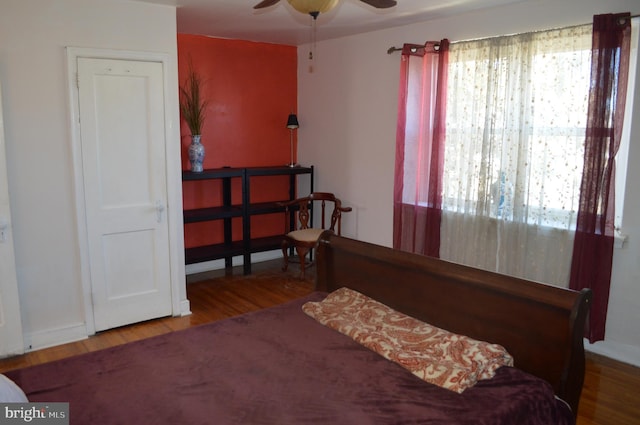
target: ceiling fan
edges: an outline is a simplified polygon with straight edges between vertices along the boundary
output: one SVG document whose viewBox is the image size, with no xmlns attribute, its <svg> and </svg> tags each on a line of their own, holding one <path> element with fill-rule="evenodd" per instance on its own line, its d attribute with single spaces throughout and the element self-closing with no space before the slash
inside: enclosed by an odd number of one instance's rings
<svg viewBox="0 0 640 425">
<path fill-rule="evenodd" d="M 312 33 L 311 49 L 309 53 L 309 60 L 313 61 L 314 56 L 313 52 L 315 44 L 316 21 L 320 13 L 325 13 L 331 10 L 338 4 L 339 0 L 286 0 L 296 11 L 312 16 L 312 26 L 311 35 Z M 375 8 L 384 9 L 396 6 L 397 2 L 396 0 L 359 0 Z M 262 0 L 252 8 L 257 9 L 267 8 L 276 4 L 281 0 Z M 310 66 L 308 71 L 313 72 L 313 66 Z"/>
<path fill-rule="evenodd" d="M 324 13 L 334 8 L 337 4 L 339 0 L 287 0 L 291 5 L 293 7 L 298 11 L 305 14 L 309 14 L 315 18 L 321 13 Z M 375 8 L 381 8 L 379 9 L 394 7 L 398 2 L 394 0 L 359 0 Z M 254 6 L 254 9 L 259 9 L 269 7 L 278 3 L 281 0 L 264 0 Z"/>
</svg>

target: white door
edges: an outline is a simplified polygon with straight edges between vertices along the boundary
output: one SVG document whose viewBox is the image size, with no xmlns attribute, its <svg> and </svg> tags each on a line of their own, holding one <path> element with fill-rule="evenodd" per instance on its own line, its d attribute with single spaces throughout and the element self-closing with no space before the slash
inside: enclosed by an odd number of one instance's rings
<svg viewBox="0 0 640 425">
<path fill-rule="evenodd" d="M 164 87 L 163 67 L 162 63 L 131 60 L 86 58 L 78 57 L 78 95 L 84 195 L 93 314 L 96 331 L 172 314 L 168 224 L 166 215 L 167 189 L 165 154 Z"/>
<path fill-rule="evenodd" d="M 21 354 L 24 350 L 18 290 L 16 274 L 14 250 L 11 228 L 11 219 L 6 166 L 6 160 L 1 93 L 0 89 L 0 357 L 16 354 Z"/>
</svg>

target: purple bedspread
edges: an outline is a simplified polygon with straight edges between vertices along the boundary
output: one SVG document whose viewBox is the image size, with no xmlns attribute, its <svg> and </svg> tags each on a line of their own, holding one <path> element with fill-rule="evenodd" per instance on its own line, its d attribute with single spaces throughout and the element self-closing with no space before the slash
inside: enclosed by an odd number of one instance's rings
<svg viewBox="0 0 640 425">
<path fill-rule="evenodd" d="M 423 382 L 406 370 L 361 346 L 349 338 L 319 324 L 300 310 L 305 301 L 322 299 L 325 294 L 315 293 L 308 297 L 269 309 L 55 362 L 5 373 L 23 388 L 30 401 L 69 401 L 71 424 L 86 425 L 138 424 L 216 424 L 358 424 L 484 424 L 551 425 L 574 424 L 573 416 L 564 403 L 555 399 L 551 388 L 547 383 L 514 368 L 501 367 L 493 379 L 482 382 L 460 394 Z"/>
</svg>

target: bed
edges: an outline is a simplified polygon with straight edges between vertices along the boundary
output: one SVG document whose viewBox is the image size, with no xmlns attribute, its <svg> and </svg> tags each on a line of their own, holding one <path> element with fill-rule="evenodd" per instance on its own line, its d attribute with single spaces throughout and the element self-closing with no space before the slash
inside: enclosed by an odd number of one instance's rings
<svg viewBox="0 0 640 425">
<path fill-rule="evenodd" d="M 574 424 L 584 376 L 583 329 L 591 293 L 567 290 L 499 275 L 337 236 L 323 233 L 317 250 L 316 291 L 306 297 L 276 307 L 42 365 L 6 372 L 7 377 L 17 384 L 31 402 L 69 402 L 71 424 L 97 423 L 104 425 L 127 423 L 146 424 L 471 424 Z M 516 367 L 500 366 L 492 378 L 480 380 L 460 393 L 424 381 L 400 365 L 381 356 L 355 340 L 320 323 L 302 310 L 307 306 L 317 307 L 346 287 L 400 312 L 443 329 L 504 347 L 513 358 Z"/>
</svg>

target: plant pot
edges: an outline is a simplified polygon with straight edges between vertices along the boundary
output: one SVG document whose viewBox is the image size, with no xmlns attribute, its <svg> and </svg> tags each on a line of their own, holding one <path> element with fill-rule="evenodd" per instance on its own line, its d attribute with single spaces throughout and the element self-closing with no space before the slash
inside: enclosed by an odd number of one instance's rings
<svg viewBox="0 0 640 425">
<path fill-rule="evenodd" d="M 192 172 L 203 172 L 203 163 L 205 155 L 205 149 L 201 142 L 201 135 L 191 135 L 191 143 L 188 149 L 188 155 L 190 162 Z"/>
</svg>

